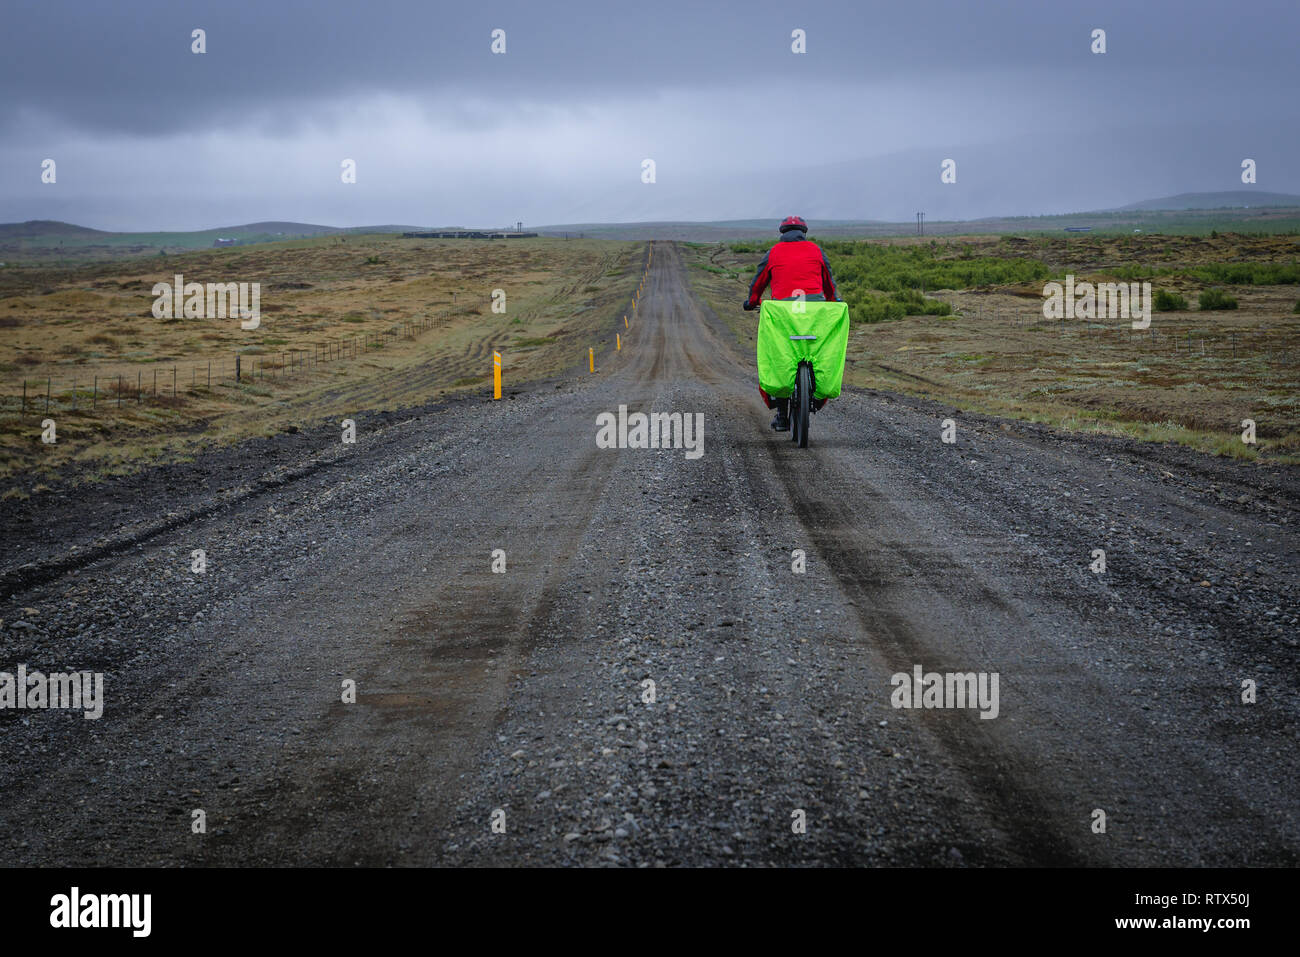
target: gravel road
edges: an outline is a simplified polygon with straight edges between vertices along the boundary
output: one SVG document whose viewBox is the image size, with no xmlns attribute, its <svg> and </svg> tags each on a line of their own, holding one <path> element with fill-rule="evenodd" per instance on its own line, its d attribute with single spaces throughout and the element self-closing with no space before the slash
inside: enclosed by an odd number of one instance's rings
<svg viewBox="0 0 1300 957">
<path fill-rule="evenodd" d="M 1300 847 L 1296 734 L 1300 473 L 1101 437 L 1068 436 L 886 393 L 848 392 L 815 417 L 806 451 L 770 431 L 756 390 L 753 358 L 690 291 L 676 246 L 657 243 L 643 302 L 624 348 L 560 380 L 520 385 L 508 402 L 463 399 L 400 412 L 357 411 L 357 443 L 345 446 L 334 424 L 246 444 L 87 489 L 68 488 L 0 506 L 0 670 L 102 671 L 106 705 L 99 721 L 71 711 L 0 710 L 0 842 L 8 865 L 1295 865 Z M 704 414 L 704 452 L 597 448 L 597 416 L 628 409 Z M 894 708 L 892 674 L 922 671 L 998 675 L 997 717 L 969 708 Z M 207 572 L 191 572 L 193 550 L 205 550 Z M 206 812 L 206 833 L 192 833 L 195 809 Z M 956 442 L 940 439 L 946 418 L 956 421 Z M 1256 703 L 1242 703 L 1243 681 L 1255 682 Z"/>
</svg>

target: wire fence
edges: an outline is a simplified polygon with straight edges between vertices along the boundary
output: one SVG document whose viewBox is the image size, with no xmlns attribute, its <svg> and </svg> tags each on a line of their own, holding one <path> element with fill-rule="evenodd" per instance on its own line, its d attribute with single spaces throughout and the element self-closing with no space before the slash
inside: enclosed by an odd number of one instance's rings
<svg viewBox="0 0 1300 957">
<path fill-rule="evenodd" d="M 1130 320 L 1047 319 L 1037 308 L 1030 310 L 1004 305 L 959 302 L 941 299 L 952 305 L 955 315 L 978 320 L 1009 320 L 1016 335 L 999 334 L 998 338 L 1025 342 L 1021 333 L 1035 333 L 1101 344 L 1125 344 L 1136 354 L 1148 355 L 1166 353 L 1173 356 L 1231 359 L 1247 358 L 1288 366 L 1296 356 L 1293 351 L 1300 343 L 1300 324 L 1280 329 L 1264 324 L 1252 327 L 1220 330 L 1180 329 L 1164 332 L 1179 320 L 1194 321 L 1188 312 L 1157 312 L 1151 317 L 1148 329 L 1133 329 Z"/>
<path fill-rule="evenodd" d="M 1285 335 L 1277 333 L 1267 327 L 1203 334 L 1193 330 L 1169 333 L 1162 332 L 1154 328 L 1135 330 L 1128 325 L 1117 327 L 1094 325 L 1086 325 L 1072 330 L 1085 340 L 1113 340 L 1120 343 L 1127 343 L 1138 351 L 1191 356 L 1197 355 L 1220 358 L 1252 358 L 1289 364 L 1291 360 L 1291 342 Z"/>
<path fill-rule="evenodd" d="M 407 320 L 389 329 L 311 343 L 310 347 L 294 347 L 271 353 L 258 350 L 213 358 L 158 364 L 146 371 L 137 367 L 134 372 L 81 370 L 71 375 L 25 377 L 0 396 L 0 408 L 25 414 L 65 410 L 88 412 L 121 408 L 128 404 L 165 406 L 178 405 L 184 395 L 194 395 L 217 384 L 271 382 L 307 375 L 328 364 L 358 359 L 400 339 L 412 339 L 433 327 L 433 318 Z"/>
</svg>

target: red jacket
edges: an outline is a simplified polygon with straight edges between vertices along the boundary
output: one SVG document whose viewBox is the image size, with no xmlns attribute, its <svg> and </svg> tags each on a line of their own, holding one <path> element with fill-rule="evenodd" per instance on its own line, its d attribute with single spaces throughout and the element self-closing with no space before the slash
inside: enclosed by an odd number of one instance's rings
<svg viewBox="0 0 1300 957">
<path fill-rule="evenodd" d="M 781 240 L 773 246 L 760 262 L 757 272 L 750 286 L 747 304 L 752 307 L 758 304 L 765 289 L 770 282 L 772 299 L 787 299 L 795 297 L 800 290 L 807 296 L 821 294 L 829 301 L 839 301 L 828 260 L 819 246 L 808 240 L 801 231 L 791 230 L 782 235 Z"/>
</svg>

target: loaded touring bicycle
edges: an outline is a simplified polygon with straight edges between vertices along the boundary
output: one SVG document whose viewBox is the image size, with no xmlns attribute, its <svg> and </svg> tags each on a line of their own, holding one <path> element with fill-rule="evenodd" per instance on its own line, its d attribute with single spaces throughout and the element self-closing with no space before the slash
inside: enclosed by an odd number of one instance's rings
<svg viewBox="0 0 1300 957">
<path fill-rule="evenodd" d="M 790 399 L 791 437 L 801 449 L 808 446 L 810 416 L 827 400 L 840 394 L 845 363 L 849 321 L 847 303 L 794 300 L 764 300 L 761 305 L 757 344 L 757 361 L 760 385 L 770 397 Z"/>
</svg>

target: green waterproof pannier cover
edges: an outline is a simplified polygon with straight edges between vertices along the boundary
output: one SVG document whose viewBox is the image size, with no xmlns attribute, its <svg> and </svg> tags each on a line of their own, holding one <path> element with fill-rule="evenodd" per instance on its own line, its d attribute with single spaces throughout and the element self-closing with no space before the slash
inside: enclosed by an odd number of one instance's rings
<svg viewBox="0 0 1300 957">
<path fill-rule="evenodd" d="M 818 399 L 834 398 L 840 394 L 846 355 L 849 321 L 847 304 L 843 302 L 764 300 L 761 305 L 757 344 L 757 362 L 760 386 L 771 397 L 788 397 L 792 394 L 799 362 L 808 359 L 812 363 L 815 381 L 814 397 Z M 792 340 L 790 336 L 813 336 L 817 338 Z"/>
</svg>

